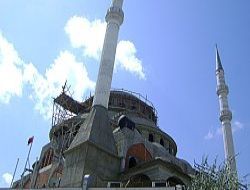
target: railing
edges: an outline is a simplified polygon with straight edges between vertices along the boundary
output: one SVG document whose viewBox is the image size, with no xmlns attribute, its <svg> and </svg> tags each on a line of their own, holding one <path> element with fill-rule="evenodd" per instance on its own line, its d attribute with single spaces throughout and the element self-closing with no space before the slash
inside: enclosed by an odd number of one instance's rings
<svg viewBox="0 0 250 190">
<path fill-rule="evenodd" d="M 152 107 L 153 112 L 153 114 L 154 112 L 156 119 L 158 114 L 157 111 L 154 106 L 152 102 L 145 97 L 139 93 L 128 90 L 122 89 L 124 88 L 120 89 L 118 88 L 114 88 L 110 91 L 124 92 L 132 95 L 139 99 L 139 100 L 143 102 L 149 106 Z"/>
</svg>

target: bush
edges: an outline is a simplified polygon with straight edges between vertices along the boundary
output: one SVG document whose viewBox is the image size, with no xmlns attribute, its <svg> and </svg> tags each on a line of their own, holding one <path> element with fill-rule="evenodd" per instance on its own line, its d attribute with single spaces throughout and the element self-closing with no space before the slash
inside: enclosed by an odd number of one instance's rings
<svg viewBox="0 0 250 190">
<path fill-rule="evenodd" d="M 195 163 L 195 169 L 196 171 L 194 176 L 192 176 L 191 185 L 191 190 L 232 190 L 247 189 L 247 187 L 242 185 L 238 182 L 237 174 L 231 171 L 229 166 L 228 165 L 226 161 L 225 163 L 218 165 L 217 163 L 217 159 L 215 159 L 211 166 L 208 162 L 208 161 L 207 157 L 202 159 L 202 163 L 199 165 Z"/>
</svg>

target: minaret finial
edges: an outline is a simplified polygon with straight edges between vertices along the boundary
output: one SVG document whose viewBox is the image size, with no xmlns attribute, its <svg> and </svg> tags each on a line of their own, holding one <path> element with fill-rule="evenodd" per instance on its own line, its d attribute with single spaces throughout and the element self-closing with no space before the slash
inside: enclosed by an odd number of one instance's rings
<svg viewBox="0 0 250 190">
<path fill-rule="evenodd" d="M 223 67 L 222 66 L 220 57 L 218 49 L 217 44 L 215 45 L 216 49 L 216 71 L 223 70 Z"/>
</svg>

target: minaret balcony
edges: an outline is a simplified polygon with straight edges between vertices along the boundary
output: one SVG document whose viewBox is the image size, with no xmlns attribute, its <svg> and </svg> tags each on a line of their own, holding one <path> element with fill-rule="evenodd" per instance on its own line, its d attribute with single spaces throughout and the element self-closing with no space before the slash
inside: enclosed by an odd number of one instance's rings
<svg viewBox="0 0 250 190">
<path fill-rule="evenodd" d="M 107 23 L 111 21 L 118 22 L 116 23 L 120 26 L 123 22 L 124 18 L 124 14 L 122 9 L 118 7 L 113 7 L 115 6 L 111 7 L 110 7 L 107 12 L 105 19 Z"/>
<path fill-rule="evenodd" d="M 216 91 L 217 89 L 217 93 L 218 97 L 219 95 L 224 93 L 225 94 L 227 95 L 229 92 L 228 86 L 225 84 L 220 84 L 218 85 Z"/>
<path fill-rule="evenodd" d="M 220 120 L 221 122 L 227 120 L 231 121 L 232 119 L 232 112 L 229 110 L 222 110 L 220 113 Z"/>
</svg>

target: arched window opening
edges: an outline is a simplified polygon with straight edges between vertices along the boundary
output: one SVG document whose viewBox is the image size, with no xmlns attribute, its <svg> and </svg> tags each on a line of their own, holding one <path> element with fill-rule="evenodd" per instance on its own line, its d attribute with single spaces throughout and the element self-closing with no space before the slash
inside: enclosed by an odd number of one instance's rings
<svg viewBox="0 0 250 190">
<path fill-rule="evenodd" d="M 137 164 L 136 159 L 133 157 L 132 156 L 129 160 L 129 168 L 135 167 Z"/>
<path fill-rule="evenodd" d="M 169 146 L 169 153 L 172 154 L 172 148 L 173 147 Z"/>
<path fill-rule="evenodd" d="M 148 119 L 152 119 L 152 117 L 151 112 L 148 117 L 150 118 Z"/>
<path fill-rule="evenodd" d="M 160 143 L 164 148 L 164 141 L 161 137 L 160 142 Z"/>
<path fill-rule="evenodd" d="M 154 142 L 154 138 L 153 134 L 150 133 L 148 139 L 150 142 Z"/>
</svg>

